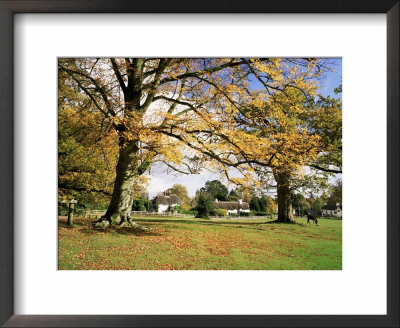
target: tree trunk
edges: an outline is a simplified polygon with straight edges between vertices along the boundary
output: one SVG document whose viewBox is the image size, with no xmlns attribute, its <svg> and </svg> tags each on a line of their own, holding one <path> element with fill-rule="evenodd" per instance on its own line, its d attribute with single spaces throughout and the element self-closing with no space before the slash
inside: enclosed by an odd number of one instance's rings
<svg viewBox="0 0 400 328">
<path fill-rule="evenodd" d="M 72 226 L 73 224 L 73 212 L 74 204 L 72 203 L 68 203 L 67 224 L 68 226 Z"/>
<path fill-rule="evenodd" d="M 290 174 L 286 172 L 284 173 L 279 173 L 275 174 L 275 178 L 277 183 L 278 210 L 278 221 L 287 223 L 291 223 L 295 222 L 293 214 L 292 199 L 292 195 L 290 189 Z"/>
<path fill-rule="evenodd" d="M 97 221 L 92 226 L 102 228 L 112 225 L 113 220 L 121 226 L 129 226 L 143 229 L 144 230 L 150 230 L 132 222 L 130 215 L 133 201 L 132 194 L 135 178 L 139 176 L 138 169 L 138 147 L 136 142 L 127 142 L 122 146 L 120 146 L 118 162 L 116 168 L 116 176 L 111 200 L 108 208 L 104 216 L 103 216 Z"/>
</svg>

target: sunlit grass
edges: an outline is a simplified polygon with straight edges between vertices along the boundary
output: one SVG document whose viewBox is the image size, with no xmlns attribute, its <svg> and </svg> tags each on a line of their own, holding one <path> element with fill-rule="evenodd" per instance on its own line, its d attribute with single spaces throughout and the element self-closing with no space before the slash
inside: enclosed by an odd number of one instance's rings
<svg viewBox="0 0 400 328">
<path fill-rule="evenodd" d="M 114 227 L 106 230 L 98 230 L 92 229 L 89 221 L 77 218 L 74 227 L 66 226 L 64 217 L 59 219 L 59 269 L 64 270 L 340 270 L 342 266 L 342 220 L 319 219 L 319 226 L 307 225 L 304 218 L 296 219 L 305 226 L 276 223 L 270 220 L 216 221 L 190 218 L 137 218 L 135 222 L 153 229 L 147 234 L 131 229 Z"/>
</svg>

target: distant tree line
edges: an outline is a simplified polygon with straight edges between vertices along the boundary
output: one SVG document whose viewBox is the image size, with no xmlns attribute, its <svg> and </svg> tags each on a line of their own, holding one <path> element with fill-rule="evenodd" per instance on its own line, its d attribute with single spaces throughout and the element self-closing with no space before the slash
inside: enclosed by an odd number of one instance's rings
<svg viewBox="0 0 400 328">
<path fill-rule="evenodd" d="M 195 205 L 191 206 L 191 200 L 186 187 L 180 184 L 175 184 L 167 190 L 172 194 L 176 194 L 182 200 L 182 205 L 174 209 L 181 213 L 185 213 L 196 214 L 197 217 L 204 218 L 211 216 L 223 216 L 227 215 L 227 211 L 222 209 L 214 209 L 214 200 L 223 201 L 239 201 L 239 199 L 249 204 L 251 215 L 268 215 L 277 212 L 277 206 L 276 199 L 268 195 L 261 195 L 253 188 L 245 187 L 241 186 L 230 190 L 219 180 L 207 181 L 203 187 L 196 191 L 195 199 Z M 312 209 L 318 215 L 322 215 L 321 210 L 324 204 L 333 205 L 337 203 L 342 204 L 342 182 L 339 178 L 326 192 L 319 196 L 315 196 L 310 193 L 307 198 L 301 193 L 294 193 L 292 199 L 292 206 L 297 216 L 304 216 Z M 136 193 L 137 197 L 133 200 L 132 211 L 157 211 L 157 206 L 153 201 L 149 199 L 147 192 L 143 191 Z"/>
</svg>

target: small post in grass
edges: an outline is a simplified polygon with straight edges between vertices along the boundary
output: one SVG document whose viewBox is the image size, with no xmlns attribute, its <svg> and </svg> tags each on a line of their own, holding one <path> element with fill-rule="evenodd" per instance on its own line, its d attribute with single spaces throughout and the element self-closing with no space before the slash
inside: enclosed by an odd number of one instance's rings
<svg viewBox="0 0 400 328">
<path fill-rule="evenodd" d="M 77 202 L 76 200 L 70 200 L 68 204 L 68 216 L 67 225 L 71 226 L 73 223 L 73 214 L 74 204 L 78 203 Z"/>
<path fill-rule="evenodd" d="M 78 201 L 73 199 L 71 200 L 61 200 L 60 203 L 66 203 L 68 204 L 68 208 L 67 217 L 68 215 L 67 224 L 68 226 L 72 226 L 73 224 L 73 214 L 74 204 L 78 203 L 76 202 Z"/>
</svg>

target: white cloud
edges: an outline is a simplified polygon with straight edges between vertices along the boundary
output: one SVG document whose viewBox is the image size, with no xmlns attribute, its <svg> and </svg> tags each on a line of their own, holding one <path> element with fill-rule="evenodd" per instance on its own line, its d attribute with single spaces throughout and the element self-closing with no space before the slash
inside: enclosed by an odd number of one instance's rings
<svg viewBox="0 0 400 328">
<path fill-rule="evenodd" d="M 168 183 L 169 182 L 166 182 L 164 178 L 159 176 L 148 176 L 150 177 L 150 181 L 147 190 L 151 198 L 158 194 L 159 193 L 169 188 L 170 187 Z"/>
</svg>

